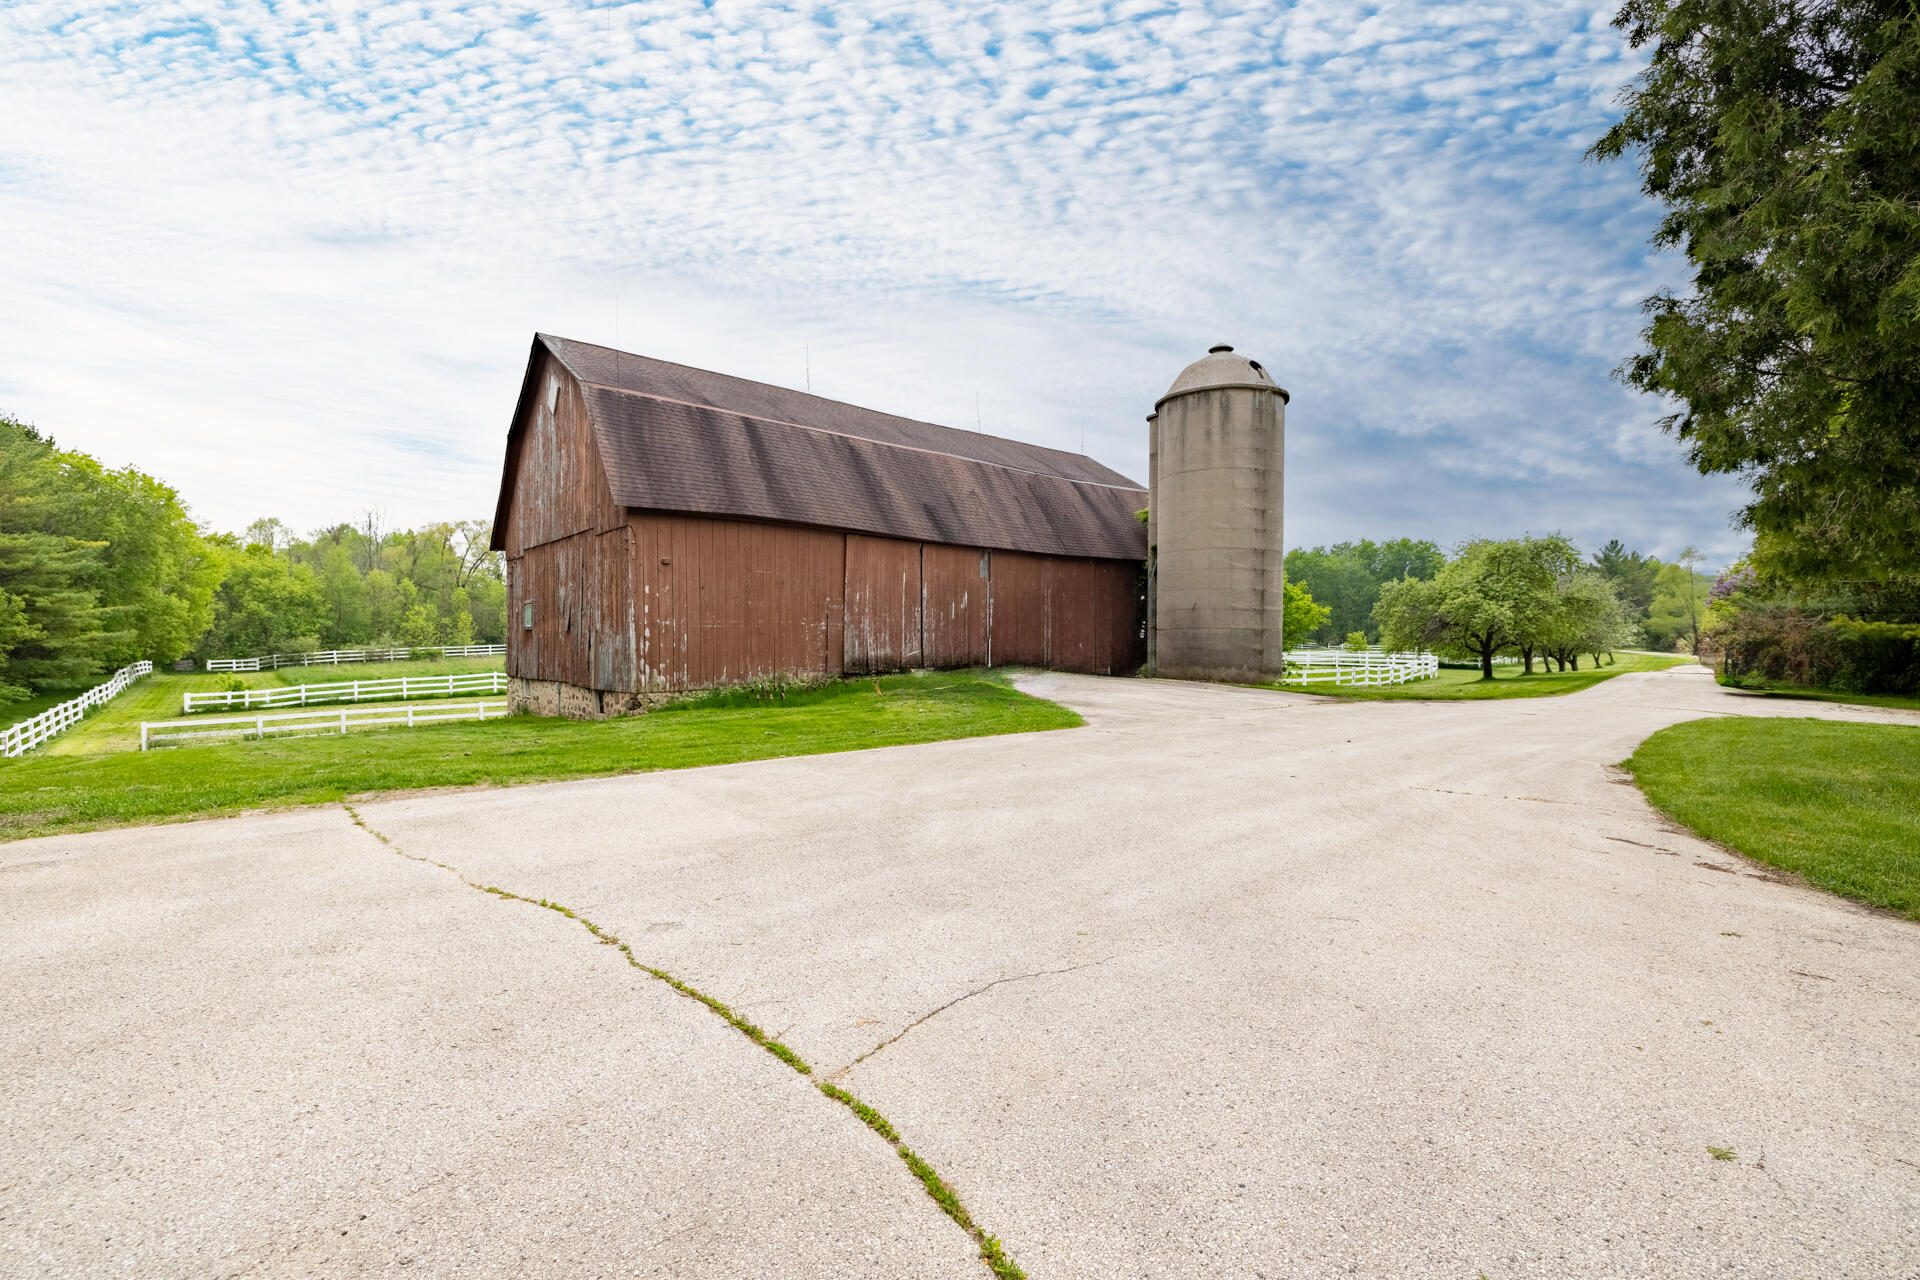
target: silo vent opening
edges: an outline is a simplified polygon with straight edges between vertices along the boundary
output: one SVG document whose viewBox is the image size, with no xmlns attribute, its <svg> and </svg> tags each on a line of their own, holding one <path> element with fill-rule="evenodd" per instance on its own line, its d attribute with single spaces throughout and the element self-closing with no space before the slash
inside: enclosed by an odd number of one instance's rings
<svg viewBox="0 0 1920 1280">
<path fill-rule="evenodd" d="M 1220 343 L 1209 348 L 1209 354 L 1228 353 L 1233 351 L 1233 347 L 1229 344 Z"/>
</svg>

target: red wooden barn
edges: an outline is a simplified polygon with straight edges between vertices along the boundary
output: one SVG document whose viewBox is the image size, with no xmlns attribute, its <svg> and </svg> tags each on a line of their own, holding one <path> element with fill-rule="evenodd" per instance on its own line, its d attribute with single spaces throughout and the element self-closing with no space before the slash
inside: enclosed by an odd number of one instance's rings
<svg viewBox="0 0 1920 1280">
<path fill-rule="evenodd" d="M 510 430 L 492 544 L 508 556 L 508 669 L 514 702 L 542 713 L 593 716 L 636 710 L 674 692 L 758 678 L 1019 664 L 1101 673 L 1130 672 L 1144 660 L 1142 566 L 1144 489 L 1088 457 L 906 419 L 794 391 L 546 335 L 536 336 Z"/>
</svg>

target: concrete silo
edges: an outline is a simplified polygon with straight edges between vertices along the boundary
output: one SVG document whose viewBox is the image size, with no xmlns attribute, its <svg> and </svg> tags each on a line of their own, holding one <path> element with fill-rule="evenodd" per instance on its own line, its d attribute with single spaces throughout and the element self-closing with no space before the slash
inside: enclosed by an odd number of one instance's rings
<svg viewBox="0 0 1920 1280">
<path fill-rule="evenodd" d="M 1278 679 L 1283 671 L 1284 558 L 1283 535 L 1284 423 L 1288 395 L 1260 365 L 1221 343 L 1181 373 L 1150 414 L 1149 545 L 1151 549 L 1149 666 L 1163 676 L 1254 682 Z"/>
</svg>

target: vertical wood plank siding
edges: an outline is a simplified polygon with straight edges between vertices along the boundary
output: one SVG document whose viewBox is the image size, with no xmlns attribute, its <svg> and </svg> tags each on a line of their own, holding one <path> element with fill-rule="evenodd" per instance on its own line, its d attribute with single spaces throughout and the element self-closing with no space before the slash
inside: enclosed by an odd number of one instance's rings
<svg viewBox="0 0 1920 1280">
<path fill-rule="evenodd" d="M 921 626 L 922 602 L 921 543 L 849 533 L 845 535 L 846 548 L 844 665 L 847 672 L 857 674 L 905 670 L 927 665 L 922 659 Z"/>
<path fill-rule="evenodd" d="M 633 537 L 624 526 L 605 534 L 588 531 L 526 549 L 525 555 L 508 559 L 508 674 L 514 677 L 558 681 L 595 689 L 631 689 L 634 681 L 633 627 L 628 575 Z M 524 628 L 525 605 L 533 604 L 533 627 Z"/>
<path fill-rule="evenodd" d="M 978 549 L 922 543 L 922 610 L 925 666 L 940 668 L 976 666 L 987 664 L 987 611 L 990 554 Z"/>
<path fill-rule="evenodd" d="M 519 471 L 505 539 L 508 558 L 508 674 L 515 677 L 558 681 L 598 689 L 630 689 L 635 679 L 632 611 L 628 570 L 632 539 L 623 512 L 613 504 L 576 380 L 550 356 L 544 362 L 519 459 Z M 527 604 L 533 604 L 531 630 L 524 626 Z"/>
<path fill-rule="evenodd" d="M 845 537 L 838 532 L 651 512 L 629 513 L 633 544 L 631 596 L 635 603 L 638 684 L 621 688 L 678 690 L 773 676 L 840 674 L 842 666 Z"/>
<path fill-rule="evenodd" d="M 910 542 L 823 530 L 635 511 L 621 527 L 604 534 L 588 531 L 532 547 L 508 560 L 509 675 L 608 690 L 665 692 L 784 675 L 866 674 L 926 667 L 1026 665 L 1103 674 L 1131 672 L 1144 660 L 1137 567 L 1127 562 L 1071 559 Z M 523 630 L 523 606 L 531 601 L 535 626 Z"/>
<path fill-rule="evenodd" d="M 588 530 L 605 533 L 623 527 L 626 514 L 613 503 L 609 483 L 588 423 L 586 407 L 577 381 L 558 361 L 546 356 L 536 385 L 537 393 L 523 439 L 504 543 L 508 557 L 520 556 L 527 548 L 555 541 Z"/>
<path fill-rule="evenodd" d="M 990 652 L 992 665 L 1031 665 L 1112 675 L 1132 670 L 1144 660 L 1143 644 L 1138 635 L 1142 604 L 1138 597 L 1139 567 L 1129 562 L 1062 558 L 998 551 L 991 553 Z"/>
</svg>

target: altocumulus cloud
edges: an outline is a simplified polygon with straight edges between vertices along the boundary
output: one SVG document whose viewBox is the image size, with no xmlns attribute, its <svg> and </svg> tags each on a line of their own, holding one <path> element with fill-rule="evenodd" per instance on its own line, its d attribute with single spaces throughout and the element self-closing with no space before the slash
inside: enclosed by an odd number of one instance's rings
<svg viewBox="0 0 1920 1280">
<path fill-rule="evenodd" d="M 1741 544 L 1725 523 L 1739 490 L 1695 478 L 1651 425 L 1659 410 L 1606 378 L 1635 340 L 1638 300 L 1680 272 L 1643 248 L 1652 220 L 1627 169 L 1599 170 L 1580 160 L 1636 66 L 1593 5 L 1092 3 L 550 4 L 153 2 L 75 5 L 18 0 L 0 12 L 10 78 L 0 125 L 1 403 L 70 443 L 175 479 L 202 516 L 225 527 L 271 511 L 308 525 L 376 504 L 402 522 L 485 511 L 528 334 L 539 327 L 932 419 L 1087 451 L 1143 476 L 1145 411 L 1180 366 L 1220 339 L 1262 357 L 1290 388 L 1289 542 L 1407 533 L 1452 538 L 1560 528 L 1591 544 L 1613 535 L 1667 554 L 1691 540 L 1728 559 Z"/>
</svg>

